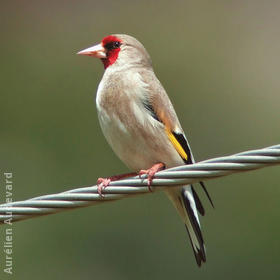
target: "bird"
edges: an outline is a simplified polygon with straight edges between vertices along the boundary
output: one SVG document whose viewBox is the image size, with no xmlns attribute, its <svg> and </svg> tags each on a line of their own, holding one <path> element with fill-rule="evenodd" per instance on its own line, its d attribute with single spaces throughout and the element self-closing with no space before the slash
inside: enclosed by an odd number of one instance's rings
<svg viewBox="0 0 280 280">
<path fill-rule="evenodd" d="M 100 43 L 91 47 L 81 50 L 76 54 L 89 56 L 101 59 L 104 67 L 104 73 L 97 90 L 96 97 L 96 104 L 98 117 L 102 132 L 112 149 L 133 173 L 118 175 L 107 178 L 99 178 L 97 182 L 100 195 L 103 188 L 109 185 L 111 181 L 137 174 L 141 175 L 147 174 L 149 189 L 155 173 L 163 169 L 178 166 L 184 164 L 191 164 L 195 162 L 189 143 L 179 121 L 173 106 L 164 88 L 154 73 L 150 56 L 144 46 L 135 38 L 129 35 L 121 34 L 112 34 L 103 38 Z M 178 187 L 166 188 L 165 192 L 173 204 L 184 223 L 191 242 L 194 255 L 198 266 L 206 261 L 206 251 L 201 229 L 198 212 L 203 216 L 206 212 L 193 186 L 187 185 Z M 213 202 L 203 182 L 199 182 L 213 207 Z"/>
</svg>

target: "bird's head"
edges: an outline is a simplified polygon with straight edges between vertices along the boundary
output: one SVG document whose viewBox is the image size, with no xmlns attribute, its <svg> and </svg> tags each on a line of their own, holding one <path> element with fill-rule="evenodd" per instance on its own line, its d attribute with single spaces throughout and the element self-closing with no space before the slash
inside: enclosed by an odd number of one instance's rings
<svg viewBox="0 0 280 280">
<path fill-rule="evenodd" d="M 116 34 L 107 36 L 102 39 L 101 43 L 98 44 L 83 50 L 76 54 L 90 56 L 102 59 L 102 61 L 105 69 L 112 66 L 117 67 L 121 67 L 133 65 L 139 65 L 149 67 L 151 67 L 151 60 L 148 53 L 144 47 L 139 41 L 132 37 L 128 35 L 120 34 Z"/>
</svg>

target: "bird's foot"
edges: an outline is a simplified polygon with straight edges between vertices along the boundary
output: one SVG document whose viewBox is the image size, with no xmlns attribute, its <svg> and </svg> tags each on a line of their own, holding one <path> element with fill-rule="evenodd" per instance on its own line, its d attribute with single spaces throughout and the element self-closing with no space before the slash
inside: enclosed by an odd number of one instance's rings
<svg viewBox="0 0 280 280">
<path fill-rule="evenodd" d="M 135 176 L 138 174 L 134 172 L 135 173 L 131 173 L 121 174 L 117 175 L 106 178 L 98 178 L 97 183 L 97 190 L 98 194 L 102 197 L 104 197 L 104 194 L 102 192 L 105 188 L 109 186 L 109 184 L 113 181 L 115 181 L 129 177 Z"/>
<path fill-rule="evenodd" d="M 97 190 L 98 194 L 102 197 L 104 197 L 104 194 L 103 196 L 102 191 L 111 183 L 111 179 L 109 178 L 98 178 L 97 183 Z"/>
<path fill-rule="evenodd" d="M 148 188 L 150 192 L 152 192 L 151 185 L 154 178 L 154 176 L 157 172 L 162 170 L 165 169 L 165 164 L 163 163 L 157 163 L 150 168 L 146 170 L 140 170 L 138 174 L 141 179 L 141 175 L 147 175 L 148 184 Z"/>
</svg>

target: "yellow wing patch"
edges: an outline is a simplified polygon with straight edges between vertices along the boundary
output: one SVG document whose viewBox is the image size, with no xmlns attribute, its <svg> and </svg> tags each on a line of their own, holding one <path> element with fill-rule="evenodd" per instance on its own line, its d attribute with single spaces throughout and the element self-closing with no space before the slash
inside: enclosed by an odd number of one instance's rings
<svg viewBox="0 0 280 280">
<path fill-rule="evenodd" d="M 187 154 L 181 145 L 170 130 L 167 128 L 165 128 L 166 133 L 169 139 L 173 145 L 176 150 L 183 159 L 186 160 L 188 159 L 188 155 Z"/>
</svg>

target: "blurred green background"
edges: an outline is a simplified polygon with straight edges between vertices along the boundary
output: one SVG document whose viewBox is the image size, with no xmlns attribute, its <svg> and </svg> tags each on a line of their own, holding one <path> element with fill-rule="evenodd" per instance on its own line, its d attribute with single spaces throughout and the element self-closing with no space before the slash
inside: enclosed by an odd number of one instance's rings
<svg viewBox="0 0 280 280">
<path fill-rule="evenodd" d="M 14 0 L 1 2 L 0 19 L 1 40 L 0 51 L 1 62 L 0 73 L 1 94 L 0 99 L 0 200 L 5 201 L 3 172 L 14 172 L 13 200 L 21 200 L 40 195 L 59 192 L 76 187 L 95 184 L 96 178 L 126 172 L 127 168 L 121 163 L 108 146 L 99 128 L 94 101 L 96 89 L 103 72 L 102 63 L 92 58 L 76 56 L 75 52 L 99 42 L 106 34 L 125 33 L 136 37 L 145 45 L 153 60 L 154 69 L 169 94 L 188 137 L 197 161 L 279 143 L 280 35 L 279 1 L 128 1 L 45 1 L 41 0 L 25 1 Z M 208 214 L 201 220 L 207 247 L 207 263 L 201 269 L 197 268 L 185 229 L 173 207 L 162 193 L 144 196 L 21 222 L 13 224 L 13 241 L 14 275 L 10 277 L 3 273 L 4 257 L 2 247 L 0 251 L 0 279 L 218 279 L 279 279 L 280 217 L 279 200 L 280 196 L 279 167 L 270 168 L 211 181 L 207 184 L 216 206 L 213 211 L 202 194 Z M 1 227 L 0 238 L 3 245 L 3 227 Z"/>
</svg>

